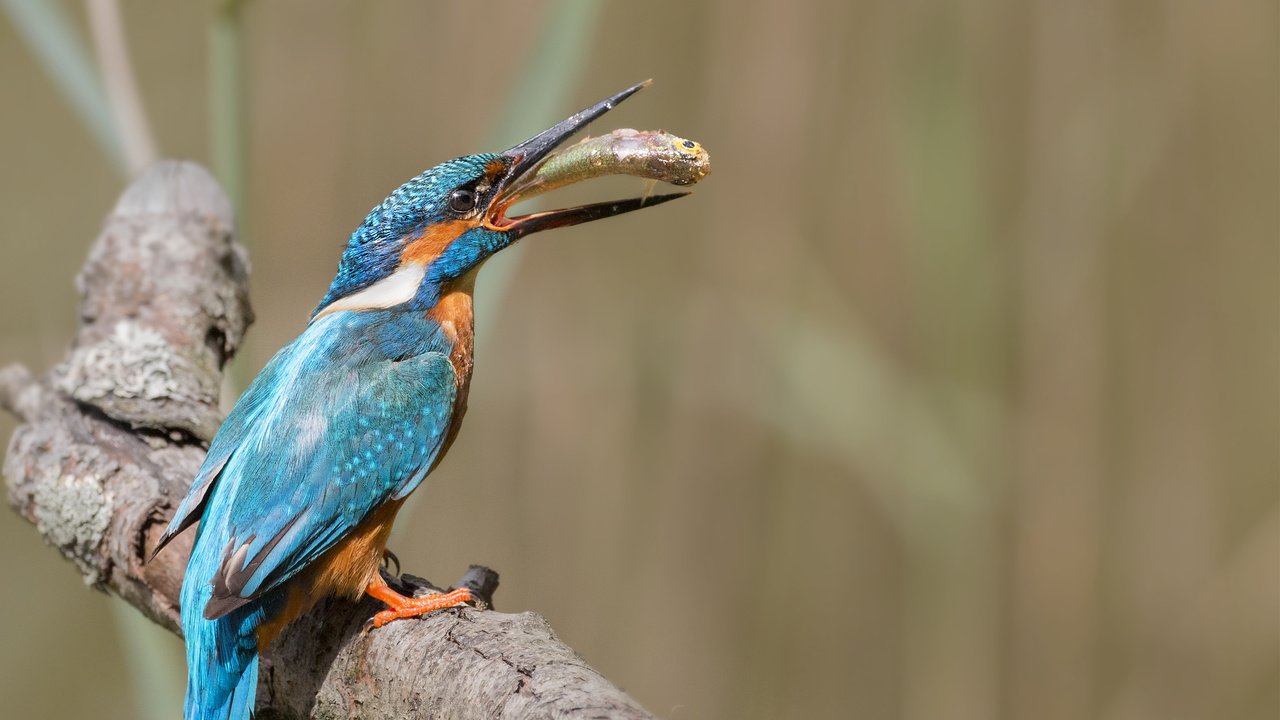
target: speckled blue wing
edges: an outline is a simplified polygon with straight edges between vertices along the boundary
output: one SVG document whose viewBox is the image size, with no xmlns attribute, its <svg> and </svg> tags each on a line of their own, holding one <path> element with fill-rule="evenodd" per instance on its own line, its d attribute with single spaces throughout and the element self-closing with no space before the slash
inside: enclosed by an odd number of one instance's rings
<svg viewBox="0 0 1280 720">
<path fill-rule="evenodd" d="M 454 371 L 445 353 L 428 352 L 400 360 L 367 358 L 356 364 L 335 361 L 341 356 L 351 357 L 350 336 L 326 318 L 318 322 L 271 360 L 237 404 L 212 443 L 206 462 L 166 533 L 165 542 L 203 508 L 198 540 L 222 544 L 221 562 L 208 579 L 198 578 L 213 585 L 205 615 L 212 620 L 282 584 L 334 545 L 386 500 L 405 496 L 421 482 L 434 463 L 447 436 L 456 391 Z"/>
</svg>

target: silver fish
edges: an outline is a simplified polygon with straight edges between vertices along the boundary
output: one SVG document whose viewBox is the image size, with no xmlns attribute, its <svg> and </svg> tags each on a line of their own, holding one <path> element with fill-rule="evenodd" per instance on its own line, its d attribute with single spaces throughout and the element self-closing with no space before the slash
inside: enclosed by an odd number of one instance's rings
<svg viewBox="0 0 1280 720">
<path fill-rule="evenodd" d="M 632 129 L 617 129 L 605 135 L 587 138 L 549 157 L 535 172 L 528 183 L 519 189 L 519 196 L 524 199 L 588 179 L 611 175 L 630 175 L 681 186 L 692 185 L 703 179 L 710 171 L 709 153 L 698 143 L 661 131 L 639 131 Z"/>
</svg>

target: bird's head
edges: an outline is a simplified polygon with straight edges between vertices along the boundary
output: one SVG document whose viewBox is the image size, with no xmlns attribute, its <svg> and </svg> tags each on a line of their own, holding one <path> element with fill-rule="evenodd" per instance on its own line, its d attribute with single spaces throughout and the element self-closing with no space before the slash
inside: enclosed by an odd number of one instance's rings
<svg viewBox="0 0 1280 720">
<path fill-rule="evenodd" d="M 348 242 L 332 285 L 312 318 L 340 310 L 367 310 L 399 307 L 426 308 L 434 304 L 445 285 L 467 276 L 489 257 L 524 236 L 546 229 L 568 226 L 609 217 L 681 197 L 683 193 L 607 202 L 512 217 L 505 214 L 520 198 L 516 187 L 550 154 L 575 133 L 648 84 L 644 82 L 631 87 L 585 109 L 524 142 L 501 153 L 469 155 L 441 163 L 405 183 L 372 210 Z"/>
</svg>

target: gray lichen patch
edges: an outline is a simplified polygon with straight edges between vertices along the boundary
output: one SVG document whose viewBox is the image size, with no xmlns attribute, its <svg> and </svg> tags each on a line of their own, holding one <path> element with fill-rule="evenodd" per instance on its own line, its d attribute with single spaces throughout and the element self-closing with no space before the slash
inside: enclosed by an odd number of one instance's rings
<svg viewBox="0 0 1280 720">
<path fill-rule="evenodd" d="M 159 333 L 128 320 L 120 320 L 107 339 L 91 346 L 79 348 L 71 354 L 59 373 L 58 388 L 77 400 L 92 403 L 108 396 L 126 399 L 192 401 L 210 402 L 212 392 L 193 383 L 191 378 L 200 377 L 193 364 L 176 352 Z"/>
<path fill-rule="evenodd" d="M 96 342 L 75 348 L 52 375 L 55 388 L 76 400 L 96 407 L 113 419 L 139 427 L 185 430 L 202 437 L 213 432 L 219 422 L 217 374 L 207 366 L 214 364 L 203 347 L 185 348 L 175 347 L 158 331 L 127 319 L 114 322 L 111 332 Z"/>
<path fill-rule="evenodd" d="M 104 579 L 100 567 L 89 560 L 97 557 L 112 516 L 114 496 L 106 486 L 107 479 L 119 469 L 117 464 L 95 448 L 85 447 L 81 456 L 65 472 L 59 463 L 42 463 L 33 484 L 34 518 L 38 530 L 49 543 L 57 547 L 77 564 L 89 585 L 99 585 Z"/>
</svg>

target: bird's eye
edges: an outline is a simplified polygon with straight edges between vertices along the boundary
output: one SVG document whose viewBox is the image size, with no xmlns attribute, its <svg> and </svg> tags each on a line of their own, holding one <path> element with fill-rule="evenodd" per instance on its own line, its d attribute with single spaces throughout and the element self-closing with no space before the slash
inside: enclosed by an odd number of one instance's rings
<svg viewBox="0 0 1280 720">
<path fill-rule="evenodd" d="M 452 192 L 449 199 L 449 205 L 450 209 L 456 212 L 463 213 L 468 212 L 476 206 L 477 199 L 475 193 L 469 190 L 463 189 L 457 189 Z"/>
</svg>

